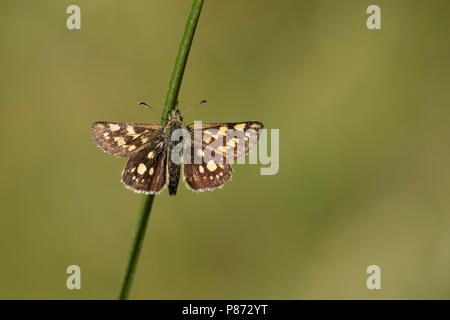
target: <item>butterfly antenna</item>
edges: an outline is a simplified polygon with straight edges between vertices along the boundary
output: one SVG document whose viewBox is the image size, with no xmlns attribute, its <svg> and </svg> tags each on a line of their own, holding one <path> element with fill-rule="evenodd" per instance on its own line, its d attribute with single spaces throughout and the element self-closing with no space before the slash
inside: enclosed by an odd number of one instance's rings
<svg viewBox="0 0 450 320">
<path fill-rule="evenodd" d="M 182 113 L 182 115 L 183 115 L 195 108 L 202 104 L 207 102 L 207 100 L 203 100 L 201 101 L 195 105 L 191 107 Z"/>
<path fill-rule="evenodd" d="M 161 114 L 162 113 L 148 105 L 147 103 L 143 102 L 139 102 L 138 105 L 140 105 L 144 106 L 148 108 L 154 112 L 159 114 L 160 116 Z"/>
</svg>

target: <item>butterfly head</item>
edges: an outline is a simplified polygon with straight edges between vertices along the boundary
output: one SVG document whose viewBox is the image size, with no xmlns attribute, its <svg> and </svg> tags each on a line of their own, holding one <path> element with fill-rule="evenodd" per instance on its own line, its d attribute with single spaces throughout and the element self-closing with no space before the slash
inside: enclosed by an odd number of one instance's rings
<svg viewBox="0 0 450 320">
<path fill-rule="evenodd" d="M 180 112 L 176 107 L 175 109 L 171 110 L 169 114 L 169 122 L 182 122 L 183 120 L 183 119 Z"/>
<path fill-rule="evenodd" d="M 179 111 L 178 106 L 178 100 L 175 107 L 175 108 L 171 110 L 168 116 L 168 120 L 174 122 L 182 122 L 183 120 L 182 115 L 186 113 L 200 105 L 207 102 L 206 100 L 202 100 L 197 104 L 187 110 L 182 113 Z M 157 113 L 161 114 L 160 112 L 154 109 L 144 102 L 139 102 L 138 104 L 144 106 Z"/>
</svg>

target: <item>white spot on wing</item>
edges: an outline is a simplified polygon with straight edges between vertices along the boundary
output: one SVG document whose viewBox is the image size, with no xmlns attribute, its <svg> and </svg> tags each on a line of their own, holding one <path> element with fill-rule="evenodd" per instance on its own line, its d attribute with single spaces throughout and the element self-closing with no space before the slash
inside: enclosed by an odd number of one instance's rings
<svg viewBox="0 0 450 320">
<path fill-rule="evenodd" d="M 197 155 L 201 157 L 204 157 L 204 152 L 200 149 L 197 150 Z"/>
</svg>

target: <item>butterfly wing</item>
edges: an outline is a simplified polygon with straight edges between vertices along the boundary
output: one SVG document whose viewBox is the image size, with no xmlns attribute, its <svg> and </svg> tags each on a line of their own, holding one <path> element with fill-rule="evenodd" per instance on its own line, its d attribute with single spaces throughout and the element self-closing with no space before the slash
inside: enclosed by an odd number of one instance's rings
<svg viewBox="0 0 450 320">
<path fill-rule="evenodd" d="M 222 162 L 230 161 L 244 156 L 257 145 L 259 138 L 259 130 L 264 128 L 263 123 L 256 121 L 247 121 L 245 122 L 219 123 L 202 123 L 202 128 L 194 128 L 194 124 L 189 125 L 187 128 L 190 133 L 192 138 L 191 143 L 194 147 L 194 153 L 202 155 L 206 154 L 214 156 L 217 154 L 222 158 Z M 201 130 L 202 135 L 201 146 L 196 139 L 195 130 Z"/>
<path fill-rule="evenodd" d="M 200 164 L 184 164 L 183 168 L 184 172 L 183 171 L 184 180 L 187 186 L 192 190 L 197 191 L 212 190 L 216 188 L 221 187 L 224 183 L 232 178 L 232 170 L 231 165 L 227 164 L 217 164 L 214 162 L 205 163 L 205 160 Z"/>
<path fill-rule="evenodd" d="M 166 150 L 161 139 L 154 148 L 150 147 L 145 147 L 133 154 L 127 163 L 122 173 L 122 181 L 126 187 L 138 193 L 155 194 L 160 193 L 167 183 L 167 161 Z"/>
<path fill-rule="evenodd" d="M 244 122 L 224 123 L 202 123 L 202 128 L 196 128 L 194 124 L 189 125 L 187 128 L 191 136 L 191 159 L 190 163 L 185 163 L 183 176 L 188 187 L 196 191 L 211 190 L 222 186 L 224 183 L 232 178 L 232 170 L 231 166 L 227 161 L 238 158 L 245 155 L 257 144 L 259 136 L 259 130 L 263 128 L 263 124 L 256 121 L 248 121 Z M 198 134 L 201 130 L 201 141 L 197 141 Z M 210 158 L 204 154 L 211 155 L 214 159 Z"/>
<path fill-rule="evenodd" d="M 154 148 L 156 144 L 162 139 L 163 131 L 163 126 L 156 124 L 117 123 L 100 121 L 92 123 L 91 128 L 94 140 L 104 151 L 120 157 L 127 157 L 144 147 Z"/>
</svg>

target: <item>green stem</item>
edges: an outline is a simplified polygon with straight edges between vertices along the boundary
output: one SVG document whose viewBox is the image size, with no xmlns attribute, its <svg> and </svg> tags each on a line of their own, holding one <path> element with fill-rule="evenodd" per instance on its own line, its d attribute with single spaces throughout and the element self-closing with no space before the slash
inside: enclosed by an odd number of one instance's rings
<svg viewBox="0 0 450 320">
<path fill-rule="evenodd" d="M 172 73 L 161 119 L 161 124 L 166 125 L 169 112 L 176 107 L 177 102 L 183 76 L 194 35 L 204 0 L 193 0 L 185 29 L 176 58 L 174 68 Z M 119 299 L 124 300 L 128 298 L 143 242 L 154 198 L 154 195 L 144 195 L 142 201 L 138 216 L 128 257 L 125 272 L 122 281 L 119 294 Z"/>
<path fill-rule="evenodd" d="M 184 32 L 175 62 L 175 65 L 171 77 L 164 107 L 162 114 L 161 123 L 166 124 L 169 112 L 176 106 L 183 76 L 193 39 L 197 24 L 203 4 L 203 0 L 194 0 L 192 4 Z"/>
<path fill-rule="evenodd" d="M 126 269 L 122 281 L 119 294 L 119 299 L 124 300 L 128 298 L 137 264 L 140 252 L 143 242 L 145 234 L 147 224 L 149 219 L 154 197 L 153 195 L 145 195 L 142 199 L 141 206 L 139 212 L 138 217 L 133 235 L 132 243 L 129 251 L 129 255 L 127 260 L 127 264 Z"/>
</svg>

